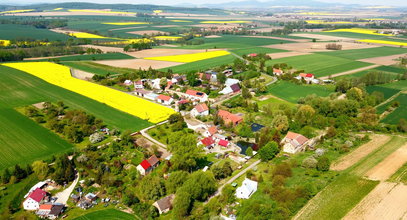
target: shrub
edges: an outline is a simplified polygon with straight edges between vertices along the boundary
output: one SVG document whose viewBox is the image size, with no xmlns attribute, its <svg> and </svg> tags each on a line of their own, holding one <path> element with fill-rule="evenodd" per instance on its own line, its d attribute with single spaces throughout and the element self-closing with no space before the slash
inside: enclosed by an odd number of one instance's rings
<svg viewBox="0 0 407 220">
<path fill-rule="evenodd" d="M 317 167 L 316 167 L 318 171 L 324 171 L 322 172 L 329 171 L 330 165 L 331 164 L 329 159 L 327 157 L 323 156 L 318 159 Z"/>
<path fill-rule="evenodd" d="M 94 144 L 100 142 L 104 140 L 104 136 L 103 133 L 98 132 L 96 133 L 95 133 L 91 135 L 90 135 L 89 139 L 92 144 Z"/>
<path fill-rule="evenodd" d="M 309 169 L 313 169 L 316 168 L 318 162 L 314 157 L 310 156 L 310 157 L 305 158 L 302 163 L 302 167 Z"/>
</svg>

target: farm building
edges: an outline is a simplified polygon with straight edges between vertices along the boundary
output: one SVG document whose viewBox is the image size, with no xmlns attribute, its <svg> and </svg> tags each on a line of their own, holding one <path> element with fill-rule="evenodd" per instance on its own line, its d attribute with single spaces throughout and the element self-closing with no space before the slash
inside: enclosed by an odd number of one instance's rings
<svg viewBox="0 0 407 220">
<path fill-rule="evenodd" d="M 145 175 L 152 171 L 154 168 L 158 166 L 159 162 L 158 158 L 154 155 L 148 159 L 144 160 L 138 165 L 136 169 L 138 170 L 141 175 Z"/>
<path fill-rule="evenodd" d="M 41 201 L 42 201 L 47 194 L 46 192 L 39 188 L 37 188 L 29 194 L 27 198 L 24 200 L 23 205 L 24 209 L 27 210 L 35 210 L 39 209 Z"/>
<path fill-rule="evenodd" d="M 153 92 L 142 89 L 136 89 L 134 93 L 139 96 L 144 97 L 149 94 Z"/>
<path fill-rule="evenodd" d="M 283 151 L 288 153 L 292 153 L 293 154 L 299 152 L 304 151 L 306 147 L 309 140 L 309 139 L 300 134 L 299 134 L 292 132 L 288 132 L 284 139 L 283 139 L 281 143 L 283 144 Z"/>
<path fill-rule="evenodd" d="M 204 103 L 200 104 L 199 104 L 194 107 L 191 111 L 191 115 L 195 117 L 200 116 L 208 116 L 209 114 L 209 110 L 208 106 Z"/>
<path fill-rule="evenodd" d="M 239 84 L 235 83 L 237 84 L 233 84 L 229 86 L 226 86 L 223 90 L 218 93 L 222 94 L 226 94 L 225 95 L 229 94 L 236 93 L 240 92 L 240 88 Z"/>
<path fill-rule="evenodd" d="M 200 102 L 204 102 L 208 101 L 208 97 L 206 93 L 198 91 L 188 89 L 185 94 L 187 98 L 193 101 L 198 100 Z"/>
<path fill-rule="evenodd" d="M 204 146 L 208 148 L 212 148 L 215 143 L 215 141 L 211 138 L 213 137 L 207 137 L 203 139 L 202 138 L 201 142 Z"/>
<path fill-rule="evenodd" d="M 280 76 L 284 74 L 284 73 L 281 69 L 275 68 L 273 68 L 273 74 L 277 76 Z"/>
<path fill-rule="evenodd" d="M 312 81 L 315 77 L 314 74 L 306 73 L 301 73 L 296 77 L 295 78 L 299 80 L 303 79 L 308 82 Z"/>
<path fill-rule="evenodd" d="M 230 125 L 235 126 L 242 122 L 243 120 L 244 119 L 240 116 L 236 115 L 224 110 L 219 110 L 218 112 L 218 116 L 222 118 L 226 125 Z"/>
<path fill-rule="evenodd" d="M 257 190 L 258 183 L 255 181 L 253 181 L 247 178 L 243 181 L 242 186 L 238 187 L 236 190 L 235 196 L 238 198 L 243 199 L 249 199 L 253 193 L 255 193 Z"/>
<path fill-rule="evenodd" d="M 226 86 L 230 86 L 235 84 L 239 84 L 241 82 L 239 80 L 230 78 L 227 78 L 224 85 Z"/>
<path fill-rule="evenodd" d="M 157 99 L 158 102 L 163 104 L 166 105 L 170 105 L 173 101 L 173 100 L 170 96 L 162 95 L 162 94 L 158 96 Z"/>
<path fill-rule="evenodd" d="M 171 194 L 153 203 L 153 207 L 154 205 L 158 210 L 160 215 L 164 213 L 166 213 L 172 209 L 172 204 L 175 197 L 175 194 Z"/>
</svg>

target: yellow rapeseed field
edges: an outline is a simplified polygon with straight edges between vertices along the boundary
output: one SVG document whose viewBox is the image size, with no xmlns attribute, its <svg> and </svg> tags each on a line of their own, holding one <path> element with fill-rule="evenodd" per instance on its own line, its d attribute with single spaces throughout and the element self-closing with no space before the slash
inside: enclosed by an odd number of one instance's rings
<svg viewBox="0 0 407 220">
<path fill-rule="evenodd" d="M 0 14 L 5 14 L 16 13 L 20 13 L 34 11 L 34 9 L 27 9 L 23 10 L 16 10 L 4 11 L 0 12 Z"/>
<path fill-rule="evenodd" d="M 392 45 L 403 46 L 407 46 L 407 43 L 403 42 L 388 41 L 384 40 L 376 40 L 368 39 L 364 39 L 362 40 L 358 40 L 356 41 L 368 43 L 385 44 Z"/>
<path fill-rule="evenodd" d="M 115 11 L 99 10 L 95 10 L 79 9 L 70 9 L 67 11 L 72 12 L 79 12 L 96 13 L 113 14 L 124 14 L 135 15 L 138 13 L 133 12 L 129 12 Z"/>
<path fill-rule="evenodd" d="M 114 25 L 131 25 L 146 24 L 150 24 L 147 22 L 105 22 L 107 23 L 103 23 L 101 24 Z"/>
<path fill-rule="evenodd" d="M 213 58 L 230 54 L 229 52 L 222 50 L 218 51 L 205 52 L 192 54 L 175 55 L 171 56 L 153 57 L 144 58 L 144 59 L 153 60 L 165 61 L 178 62 L 186 63 L 198 61 Z"/>
<path fill-rule="evenodd" d="M 107 37 L 102 36 L 94 34 L 87 33 L 83 32 L 78 32 L 74 33 L 70 33 L 69 35 L 77 38 L 84 38 L 99 39 L 106 39 Z"/>
<path fill-rule="evenodd" d="M 178 23 L 187 22 L 191 22 L 193 21 L 183 20 L 171 20 L 169 21 L 176 22 L 180 22 Z"/>
<path fill-rule="evenodd" d="M 104 103 L 112 107 L 140 118 L 145 119 L 153 123 L 157 123 L 165 120 L 175 112 L 171 109 L 149 101 L 125 93 L 114 89 L 71 77 L 70 70 L 68 67 L 48 62 L 30 62 L 26 63 L 8 63 L 3 65 L 23 71 L 42 79 L 49 83 L 56 85 L 63 88 L 93 99 L 99 102 Z"/>
<path fill-rule="evenodd" d="M 0 46 L 9 46 L 11 44 L 10 40 L 0 40 Z"/>
<path fill-rule="evenodd" d="M 62 8 L 56 8 L 52 10 L 57 11 L 64 9 Z"/>
<path fill-rule="evenodd" d="M 178 36 L 154 36 L 156 37 L 152 37 L 156 40 L 165 40 L 172 41 L 176 41 L 182 38 Z"/>
<path fill-rule="evenodd" d="M 162 13 L 164 11 L 160 10 L 155 10 L 152 12 L 157 13 Z"/>
<path fill-rule="evenodd" d="M 353 28 L 349 29 L 339 29 L 327 31 L 324 32 L 349 32 L 353 33 L 368 34 L 372 35 L 389 36 L 393 36 L 390 34 L 385 34 L 377 33 L 376 30 L 372 29 L 356 28 Z"/>
<path fill-rule="evenodd" d="M 251 23 L 251 21 L 203 21 L 199 23 L 206 24 L 226 24 L 224 23 L 230 24 L 234 24 L 247 23 Z"/>
</svg>

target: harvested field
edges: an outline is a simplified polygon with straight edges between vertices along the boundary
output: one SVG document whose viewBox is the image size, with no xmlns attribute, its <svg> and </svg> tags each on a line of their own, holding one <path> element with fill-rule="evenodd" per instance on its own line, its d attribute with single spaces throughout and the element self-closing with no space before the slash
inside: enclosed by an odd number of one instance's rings
<svg viewBox="0 0 407 220">
<path fill-rule="evenodd" d="M 95 75 L 94 74 L 80 70 L 76 69 L 72 69 L 71 67 L 71 75 L 75 78 L 85 80 L 93 79 L 91 78 Z"/>
<path fill-rule="evenodd" d="M 392 65 L 397 63 L 399 61 L 395 60 L 398 59 L 400 57 L 406 56 L 407 54 L 407 53 L 403 54 L 392 55 L 388 56 L 378 57 L 363 59 L 359 60 L 359 61 L 376 64 L 381 65 Z"/>
<path fill-rule="evenodd" d="M 167 32 L 156 30 L 142 30 L 140 31 L 136 31 L 126 32 L 130 34 L 141 35 L 152 35 L 156 34 L 165 35 L 170 34 Z"/>
<path fill-rule="evenodd" d="M 370 170 L 366 173 L 366 175 L 369 179 L 376 180 L 384 181 L 391 177 L 397 170 L 403 166 L 403 164 L 407 162 L 407 144 L 404 144 L 403 146 L 394 152 L 385 159 Z"/>
<path fill-rule="evenodd" d="M 103 50 L 101 51 L 105 53 L 112 52 L 119 52 L 123 53 L 123 48 L 113 47 L 105 46 L 89 45 L 79 45 L 82 47 L 87 48 L 91 48 Z"/>
<path fill-rule="evenodd" d="M 286 52 L 276 53 L 266 54 L 269 55 L 272 59 L 276 59 L 288 57 L 303 55 L 307 55 L 311 53 L 299 52 L 291 51 L 293 52 Z"/>
<path fill-rule="evenodd" d="M 407 217 L 406 212 L 407 214 L 407 186 L 403 184 L 392 183 L 386 182 L 381 183 L 372 191 L 356 206 L 343 218 L 344 220 L 363 219 L 375 220 L 390 219 L 406 219 Z"/>
<path fill-rule="evenodd" d="M 205 38 L 219 38 L 222 36 L 216 35 L 208 35 L 210 36 L 205 36 Z"/>
<path fill-rule="evenodd" d="M 314 38 L 318 40 L 325 41 L 353 41 L 356 39 L 344 37 L 331 36 L 327 35 L 315 34 L 302 33 L 300 34 L 292 34 L 290 35 L 295 36 L 309 38 Z"/>
<path fill-rule="evenodd" d="M 309 42 L 309 40 L 307 39 L 293 39 L 281 37 L 265 36 L 249 36 L 247 37 L 256 38 L 264 38 L 269 39 L 284 40 L 296 42 Z"/>
<path fill-rule="evenodd" d="M 337 161 L 331 166 L 331 170 L 338 170 L 336 171 L 344 170 L 350 167 L 369 154 L 390 140 L 390 136 L 378 134 L 376 134 L 371 136 L 371 141 L 359 147 L 353 151 L 341 158 Z"/>
<path fill-rule="evenodd" d="M 325 46 L 329 43 L 327 42 L 308 42 L 304 43 L 300 43 L 282 44 L 277 44 L 265 46 L 271 48 L 287 50 L 299 52 L 303 52 L 307 53 L 309 52 L 334 51 L 332 50 L 327 50 Z M 342 45 L 342 50 L 361 49 L 379 47 L 375 45 L 370 45 L 354 43 L 346 42 L 341 42 L 338 44 Z M 287 39 L 288 40 L 294 41 L 293 40 L 293 39 Z M 299 41 L 295 39 L 294 39 L 294 40 Z"/>
<path fill-rule="evenodd" d="M 140 69 L 138 68 L 145 69 L 151 68 L 156 69 L 160 69 L 179 65 L 184 63 L 182 63 L 165 61 L 149 60 L 141 59 L 131 59 L 127 60 L 117 60 L 95 61 L 95 64 L 96 63 L 117 67 L 123 68 Z"/>
</svg>

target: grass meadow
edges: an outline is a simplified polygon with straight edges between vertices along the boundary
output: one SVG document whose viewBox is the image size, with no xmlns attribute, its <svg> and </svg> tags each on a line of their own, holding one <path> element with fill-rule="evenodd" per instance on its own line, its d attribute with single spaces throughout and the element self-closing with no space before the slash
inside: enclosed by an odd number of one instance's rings
<svg viewBox="0 0 407 220">
<path fill-rule="evenodd" d="M 166 71 L 171 68 L 174 72 L 178 72 L 183 73 L 191 71 L 196 71 L 205 70 L 210 68 L 219 66 L 225 64 L 229 64 L 233 63 L 234 60 L 238 58 L 232 55 L 227 55 L 219 57 L 198 61 L 189 63 L 187 63 L 171 67 L 160 69 L 162 71 Z"/>
<path fill-rule="evenodd" d="M 327 55 L 332 56 L 349 59 L 354 60 L 364 59 L 368 58 L 386 56 L 407 53 L 407 49 L 405 48 L 393 47 L 379 47 L 375 48 L 359 49 L 345 50 L 335 51 L 323 52 L 319 52 L 319 54 Z"/>
<path fill-rule="evenodd" d="M 287 52 L 287 50 L 277 49 L 262 47 L 249 47 L 247 48 L 243 48 L 230 50 L 230 52 L 234 53 L 240 56 L 247 55 L 251 53 L 267 53 L 265 54 L 272 53 Z"/>
<path fill-rule="evenodd" d="M 0 39 L 13 40 L 18 40 L 18 39 L 22 40 L 28 38 L 36 40 L 46 40 L 53 41 L 62 40 L 66 40 L 71 37 L 67 35 L 54 32 L 47 29 L 39 29 L 32 26 L 27 25 L 11 24 L 0 24 Z"/>
<path fill-rule="evenodd" d="M 104 209 L 88 213 L 84 215 L 83 215 L 73 219 L 76 220 L 89 220 L 93 219 L 104 220 L 132 220 L 137 219 L 135 216 L 128 213 L 123 212 L 116 209 L 110 208 L 106 209 Z"/>
<path fill-rule="evenodd" d="M 278 82 L 273 84 L 268 87 L 268 93 L 269 93 L 275 96 L 288 101 L 292 103 L 297 103 L 298 99 L 302 97 L 305 97 L 312 94 L 315 94 L 319 96 L 330 96 L 328 95 L 335 91 L 333 90 L 335 89 L 331 86 L 313 85 L 298 85 L 290 82 L 284 81 L 280 81 Z"/>
</svg>

